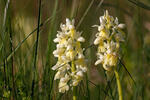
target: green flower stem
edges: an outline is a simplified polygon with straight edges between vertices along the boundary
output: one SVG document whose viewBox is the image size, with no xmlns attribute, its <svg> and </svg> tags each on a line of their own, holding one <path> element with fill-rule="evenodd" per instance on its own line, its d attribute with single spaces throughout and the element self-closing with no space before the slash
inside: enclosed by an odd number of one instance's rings
<svg viewBox="0 0 150 100">
<path fill-rule="evenodd" d="M 77 100 L 77 93 L 76 90 L 77 92 L 77 87 L 74 86 L 73 89 L 73 100 Z M 73 73 L 75 70 L 75 65 L 73 60 L 72 62 L 72 68 L 71 69 Z"/>
<path fill-rule="evenodd" d="M 115 70 L 114 71 L 115 74 L 118 87 L 119 99 L 119 100 L 123 100 L 122 94 L 122 90 L 120 81 L 118 72 Z"/>
</svg>

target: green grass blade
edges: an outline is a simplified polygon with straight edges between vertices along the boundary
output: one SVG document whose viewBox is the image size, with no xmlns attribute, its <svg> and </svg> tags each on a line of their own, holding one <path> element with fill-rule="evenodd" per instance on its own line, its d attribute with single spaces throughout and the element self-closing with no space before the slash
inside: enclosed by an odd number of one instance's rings
<svg viewBox="0 0 150 100">
<path fill-rule="evenodd" d="M 17 53 L 17 51 L 21 46 L 33 33 L 37 31 L 38 28 L 35 28 L 32 32 L 27 35 L 16 47 L 6 58 L 7 63 L 8 62 L 14 54 L 16 51 Z M 39 25 L 39 27 L 42 27 L 43 26 L 50 21 L 52 17 L 49 17 L 49 18 Z M 3 64 L 0 65 L 3 66 Z"/>
<path fill-rule="evenodd" d="M 94 2 L 94 0 L 92 0 L 89 5 L 87 9 L 86 10 L 83 15 L 76 28 L 78 29 L 82 22 L 86 16 L 87 14 Z"/>
<path fill-rule="evenodd" d="M 38 19 L 37 30 L 37 34 L 36 38 L 37 36 L 36 40 L 35 49 L 34 60 L 33 64 L 34 62 L 33 69 L 33 75 L 32 86 L 32 90 L 31 94 L 32 100 L 34 97 L 34 90 L 35 86 L 34 88 L 35 83 L 36 71 L 36 66 L 37 68 L 36 64 L 38 51 L 38 47 L 39 43 L 38 45 L 39 41 L 39 37 L 40 29 L 40 25 L 41 11 L 41 0 L 39 0 L 39 4 L 38 15 Z"/>
</svg>

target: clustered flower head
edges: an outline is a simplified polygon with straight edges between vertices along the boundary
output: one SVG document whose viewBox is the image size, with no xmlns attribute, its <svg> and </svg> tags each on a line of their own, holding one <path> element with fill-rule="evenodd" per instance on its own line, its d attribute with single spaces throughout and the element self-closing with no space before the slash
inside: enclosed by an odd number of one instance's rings
<svg viewBox="0 0 150 100">
<path fill-rule="evenodd" d="M 103 16 L 100 17 L 100 26 L 97 25 L 93 25 L 99 28 L 98 29 L 98 33 L 96 34 L 96 38 L 94 42 L 94 45 L 98 45 L 98 49 L 97 54 L 98 59 L 95 63 L 95 65 L 102 64 L 104 69 L 107 71 L 110 71 L 114 69 L 117 64 L 119 57 L 120 42 L 123 42 L 124 40 L 125 35 L 123 31 L 121 30 L 126 26 L 123 24 L 119 24 L 117 16 L 115 19 L 111 16 L 109 14 L 107 10 L 106 10 Z"/>
<path fill-rule="evenodd" d="M 82 50 L 80 42 L 84 42 L 85 40 L 81 35 L 81 33 L 76 31 L 75 28 L 74 23 L 75 23 L 73 19 L 72 21 L 67 18 L 66 20 L 66 24 L 62 24 L 60 25 L 61 31 L 58 31 L 57 37 L 54 40 L 55 43 L 57 43 L 56 48 L 57 46 L 56 50 L 53 51 L 54 56 L 58 58 L 57 64 L 52 67 L 52 70 L 56 70 L 58 72 L 55 75 L 54 80 L 59 79 L 60 79 L 59 84 L 59 92 L 61 92 L 63 93 L 69 90 L 69 87 L 77 86 L 82 79 L 83 79 L 83 75 L 87 70 L 85 62 L 85 58 L 83 54 L 83 48 Z"/>
</svg>

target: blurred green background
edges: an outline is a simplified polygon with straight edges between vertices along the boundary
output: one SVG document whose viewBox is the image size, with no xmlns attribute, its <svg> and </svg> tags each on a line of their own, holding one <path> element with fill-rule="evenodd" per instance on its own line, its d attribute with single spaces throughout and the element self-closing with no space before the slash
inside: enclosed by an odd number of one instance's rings
<svg viewBox="0 0 150 100">
<path fill-rule="evenodd" d="M 150 31 L 150 0 L 81 0 L 41 0 L 40 28 L 38 28 L 40 30 L 39 35 L 38 44 L 36 44 L 37 37 L 38 18 L 39 0 L 0 0 L 0 100 L 8 100 L 6 99 L 14 100 L 28 100 L 32 99 L 39 100 L 71 100 L 72 96 L 72 91 L 62 94 L 58 93 L 57 85 L 58 81 L 53 81 L 53 79 L 55 72 L 50 69 L 55 64 L 57 59 L 55 59 L 52 53 L 56 47 L 53 40 L 56 36 L 58 30 L 60 30 L 60 23 L 65 23 L 65 18 L 75 19 L 75 23 L 77 30 L 82 32 L 82 36 L 86 39 L 86 42 L 82 44 L 83 49 L 93 44 L 97 30 L 97 28 L 90 27 L 94 25 L 99 25 L 99 17 L 103 15 L 105 10 L 108 10 L 111 16 L 118 17 L 120 23 L 125 23 L 126 25 L 125 31 L 126 35 L 126 39 L 125 44 L 122 45 L 122 61 L 125 66 L 128 70 L 127 72 L 121 64 L 117 65 L 120 67 L 119 73 L 121 80 L 122 87 L 124 100 L 150 100 Z M 85 53 L 87 61 L 88 69 L 88 73 L 83 81 L 78 88 L 78 100 L 117 100 L 118 96 L 116 83 L 114 78 L 112 81 L 108 81 L 104 73 L 105 73 L 101 65 L 97 66 L 94 65 L 96 58 L 96 48 L 92 46 L 93 47 L 87 48 Z M 135 84 L 129 75 L 128 72 L 129 72 L 134 80 Z M 36 45 L 38 45 L 37 54 L 36 53 Z M 37 64 L 34 67 L 34 62 Z"/>
</svg>

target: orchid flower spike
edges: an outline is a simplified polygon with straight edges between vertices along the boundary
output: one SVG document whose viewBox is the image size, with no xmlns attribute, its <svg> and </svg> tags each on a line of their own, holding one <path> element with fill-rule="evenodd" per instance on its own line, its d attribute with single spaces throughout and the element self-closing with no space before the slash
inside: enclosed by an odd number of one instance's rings
<svg viewBox="0 0 150 100">
<path fill-rule="evenodd" d="M 83 49 L 81 47 L 81 42 L 84 42 L 85 40 L 81 35 L 81 33 L 76 31 L 74 24 L 76 22 L 73 20 L 69 20 L 67 17 L 66 22 L 66 24 L 62 24 L 60 25 L 61 31 L 58 31 L 57 37 L 54 40 L 55 43 L 57 43 L 56 48 L 57 46 L 56 50 L 53 51 L 54 56 L 58 58 L 57 64 L 52 67 L 52 70 L 56 70 L 58 72 L 55 75 L 54 80 L 59 79 L 59 92 L 63 93 L 69 90 L 70 87 L 77 86 L 83 78 L 84 74 L 87 70 L 85 60 L 85 56 L 83 54 Z M 74 67 L 75 67 L 72 71 L 72 67 L 71 63 L 73 61 L 74 63 Z"/>
<path fill-rule="evenodd" d="M 100 17 L 100 25 L 93 25 L 97 27 L 98 27 L 98 31 L 96 35 L 96 39 L 94 41 L 94 45 L 97 45 L 98 46 L 97 55 L 97 62 L 96 60 L 95 65 L 102 64 L 103 68 L 107 71 L 109 71 L 113 70 L 116 66 L 120 55 L 119 53 L 120 47 L 120 42 L 124 42 L 125 35 L 123 31 L 122 30 L 125 26 L 125 24 L 119 24 L 117 16 L 116 18 L 115 18 L 109 15 L 108 11 L 106 10 L 103 16 Z"/>
</svg>

